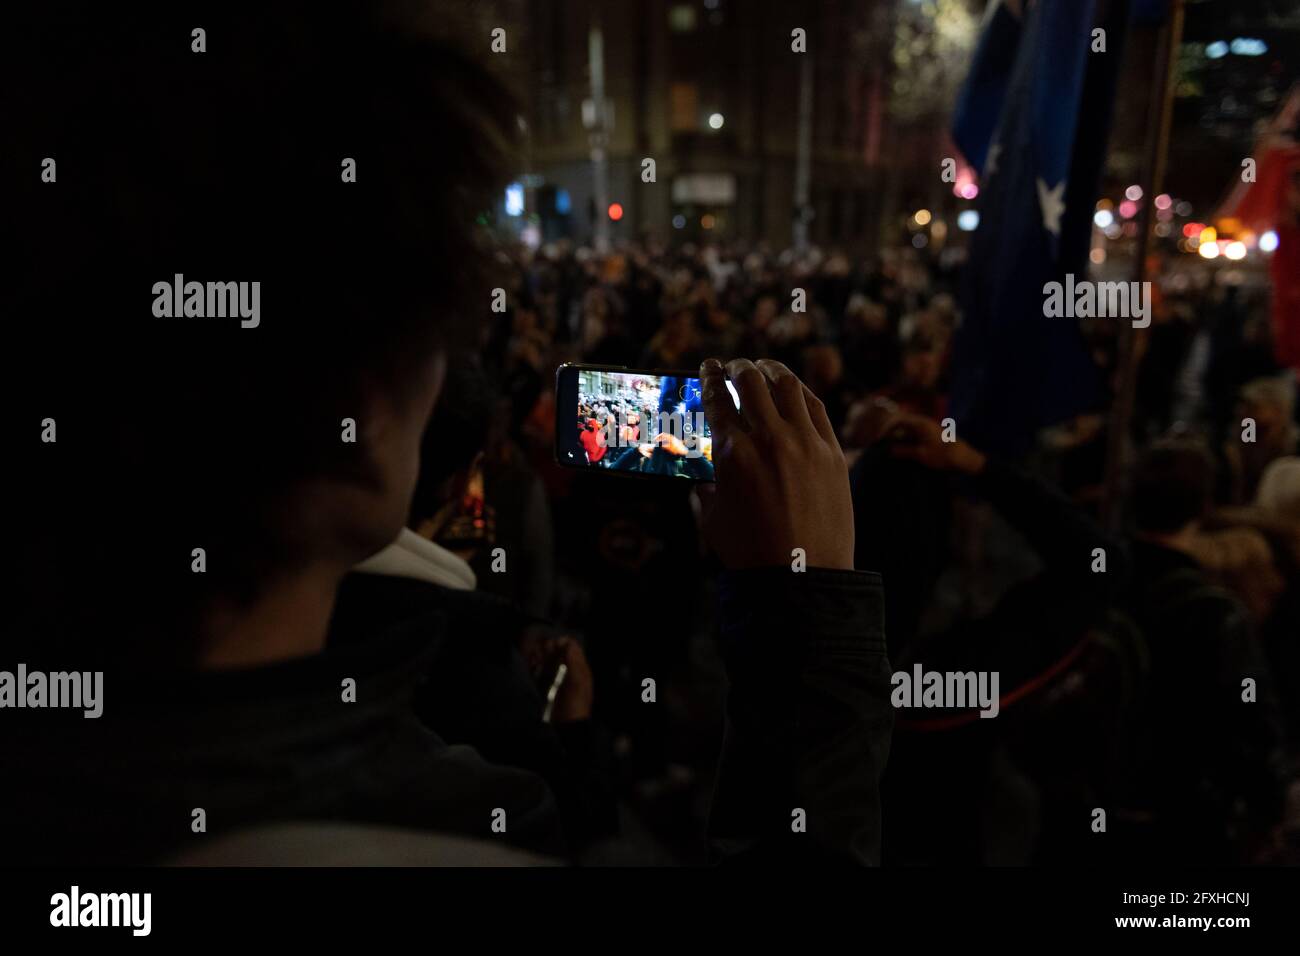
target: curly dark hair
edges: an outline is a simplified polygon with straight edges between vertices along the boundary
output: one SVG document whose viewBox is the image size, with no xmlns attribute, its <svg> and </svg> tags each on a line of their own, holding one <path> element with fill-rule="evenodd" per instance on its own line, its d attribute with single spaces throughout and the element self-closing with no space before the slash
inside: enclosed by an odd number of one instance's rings
<svg viewBox="0 0 1300 956">
<path fill-rule="evenodd" d="M 114 4 L 49 4 L 6 25 L 14 53 L 6 68 L 28 76 L 6 132 L 17 188 L 9 224 L 23 243 L 14 273 L 16 300 L 4 378 L 14 393 L 13 447 L 23 448 L 22 488 L 12 505 L 27 573 L 25 633 L 39 634 L 46 650 L 60 637 L 82 651 L 97 619 L 116 619 L 156 658 L 160 634 L 184 657 L 187 624 L 212 595 L 251 601 L 269 571 L 295 559 L 293 530 L 278 526 L 275 503 L 310 476 L 331 472 L 366 481 L 365 450 L 340 442 L 340 420 L 377 389 L 399 400 L 412 371 L 436 350 L 472 339 L 489 303 L 481 218 L 499 187 L 518 126 L 503 84 L 419 22 L 424 5 L 344 1 L 325 4 L 270 2 L 249 13 L 133 12 Z M 262 317 L 256 329 L 234 320 L 154 317 L 151 287 L 177 274 L 199 281 L 260 281 Z M 223 555 L 204 576 L 189 573 L 189 553 L 196 541 Z M 37 439 L 46 418 L 57 423 L 57 443 Z M 192 51 L 194 27 L 206 30 L 206 53 Z M 356 162 L 356 183 L 343 182 L 343 160 Z M 41 178 L 46 157 L 56 161 L 55 182 Z M 125 633 L 109 653 L 128 653 L 133 639 Z"/>
</svg>

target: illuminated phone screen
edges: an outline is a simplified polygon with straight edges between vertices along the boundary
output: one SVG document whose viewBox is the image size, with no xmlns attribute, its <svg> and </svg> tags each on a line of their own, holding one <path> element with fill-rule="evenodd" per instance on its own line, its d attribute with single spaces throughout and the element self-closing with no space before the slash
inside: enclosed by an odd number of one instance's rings
<svg viewBox="0 0 1300 956">
<path fill-rule="evenodd" d="M 713 481 L 713 440 L 703 409 L 701 383 L 698 377 L 623 370 L 564 368 L 557 380 L 557 453 L 562 465 L 619 473 Z M 739 397 L 730 381 L 726 384 L 738 409 Z"/>
</svg>

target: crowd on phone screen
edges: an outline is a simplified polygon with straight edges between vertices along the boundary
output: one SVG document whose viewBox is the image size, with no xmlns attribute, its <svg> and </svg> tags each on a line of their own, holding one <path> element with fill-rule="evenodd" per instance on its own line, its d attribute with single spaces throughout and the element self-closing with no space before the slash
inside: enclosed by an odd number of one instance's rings
<svg viewBox="0 0 1300 956">
<path fill-rule="evenodd" d="M 1300 487 L 1294 370 L 1278 369 L 1268 343 L 1267 288 L 1210 281 L 1211 271 L 1160 275 L 1153 325 L 1143 344 L 1131 430 L 1132 464 L 1117 486 L 1104 484 L 1108 421 L 1099 411 L 1052 428 L 1022 462 L 923 441 L 946 415 L 960 259 L 903 245 L 862 252 L 774 250 L 738 242 L 620 245 L 604 255 L 568 242 L 480 253 L 477 215 L 510 169 L 503 146 L 519 132 L 513 105 L 471 58 L 357 2 L 318 11 L 275 2 L 230 14 L 239 57 L 195 61 L 167 20 L 53 20 L 16 45 L 52 78 L 14 106 L 15 154 L 38 160 L 54 141 L 67 158 L 56 187 L 23 180 L 10 211 L 27 240 L 18 252 L 11 368 L 13 447 L 31 448 L 34 421 L 47 433 L 11 498 L 19 569 L 4 657 L 52 672 L 103 670 L 107 697 L 101 718 L 5 710 L 6 798 L 0 841 L 17 859 L 47 862 L 520 862 L 512 851 L 601 863 L 701 863 L 707 824 L 724 859 L 877 862 L 1295 861 L 1299 815 L 1294 768 L 1300 729 Z M 689 371 L 707 357 L 780 360 L 821 400 L 851 468 L 857 567 L 877 578 L 845 570 L 727 567 L 701 542 L 700 500 L 691 481 L 627 481 L 554 463 L 555 428 L 581 425 L 554 401 L 555 367 L 564 362 Z M 263 276 L 269 289 L 261 326 L 140 318 L 149 285 L 192 261 L 223 277 Z M 892 668 L 999 673 L 998 717 L 889 709 L 884 656 Z M 341 141 L 365 143 L 361 185 L 339 185 L 337 158 Z M 173 118 L 196 111 L 241 117 L 237 141 Z M 707 477 L 708 457 L 669 462 L 636 452 L 638 469 Z M 1099 367 L 1116 370 L 1115 325 L 1086 329 Z M 504 313 L 485 309 L 492 286 L 506 289 Z M 337 84 L 338 63 L 359 63 L 354 83 Z M 221 214 L 193 223 L 193 196 Z M 1095 809 L 1107 810 L 1107 840 L 1094 839 Z M 791 829 L 791 808 L 809 810 L 807 832 Z"/>
<path fill-rule="evenodd" d="M 581 433 L 579 437 L 587 464 L 609 467 L 622 451 L 634 446 L 651 443 L 654 436 L 647 434 L 642 426 L 643 422 L 654 423 L 657 418 L 658 396 L 655 396 L 655 409 L 648 406 L 638 407 L 636 399 L 608 398 L 579 394 L 576 424 Z"/>
</svg>

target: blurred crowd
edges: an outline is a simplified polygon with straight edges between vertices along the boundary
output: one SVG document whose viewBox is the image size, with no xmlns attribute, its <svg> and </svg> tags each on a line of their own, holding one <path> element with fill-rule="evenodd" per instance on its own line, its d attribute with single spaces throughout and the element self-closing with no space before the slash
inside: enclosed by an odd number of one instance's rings
<svg viewBox="0 0 1300 956">
<path fill-rule="evenodd" d="M 1269 342 L 1267 287 L 1205 271 L 1180 272 L 1155 259 L 1154 324 L 1137 339 L 1137 379 L 1124 474 L 1108 483 L 1106 408 L 1044 431 L 1030 457 L 966 476 L 941 454 L 914 451 L 945 417 L 962 260 L 902 245 L 863 259 L 812 249 L 801 255 L 741 244 L 619 247 L 607 254 L 561 242 L 501 255 L 508 307 L 485 332 L 482 349 L 452 362 L 445 401 L 429 430 L 439 449 L 466 447 L 461 469 L 440 486 L 426 533 L 470 562 L 480 590 L 497 591 L 571 638 L 590 664 L 594 711 L 620 824 L 590 842 L 591 860 L 695 861 L 708 803 L 724 682 L 713 639 L 713 561 L 699 542 L 698 503 L 685 482 L 629 482 L 556 466 L 554 369 L 565 362 L 673 370 L 695 368 L 704 357 L 775 358 L 794 370 L 824 403 L 852 468 L 860 567 L 884 573 L 893 669 L 951 662 L 1001 671 L 1004 711 L 994 721 L 899 721 L 885 787 L 885 862 L 1045 862 L 1122 857 L 1247 861 L 1296 859 L 1295 741 L 1300 740 L 1300 472 L 1294 371 L 1277 366 Z M 1094 359 L 1115 390 L 1120 349 L 1116 323 L 1099 320 L 1084 328 Z M 1111 808 L 1109 827 L 1127 834 L 1104 852 L 1089 840 L 1092 809 Z M 527 573 L 492 574 L 494 547 L 523 563 Z M 657 682 L 660 707 L 638 706 L 646 677 Z M 1256 681 L 1251 703 L 1243 700 L 1245 676 Z"/>
</svg>

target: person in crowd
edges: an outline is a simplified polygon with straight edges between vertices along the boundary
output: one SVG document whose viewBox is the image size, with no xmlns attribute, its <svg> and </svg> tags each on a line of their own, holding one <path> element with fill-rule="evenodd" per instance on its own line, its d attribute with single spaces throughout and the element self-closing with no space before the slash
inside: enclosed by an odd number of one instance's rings
<svg viewBox="0 0 1300 956">
<path fill-rule="evenodd" d="M 1280 815 L 1283 787 L 1282 740 L 1272 678 L 1245 606 L 1229 592 L 1217 586 L 1198 560 L 1197 535 L 1212 498 L 1213 462 L 1203 446 L 1190 440 L 1174 439 L 1158 442 L 1143 454 L 1133 474 L 1134 570 L 1123 604 L 1143 633 L 1149 659 L 1148 690 L 1128 732 L 1122 771 L 1114 787 L 1122 839 L 1115 841 L 1118 858 L 1167 862 L 1229 863 L 1249 859 L 1250 841 L 1263 839 Z"/>
<path fill-rule="evenodd" d="M 619 434 L 620 444 L 624 446 L 638 443 L 640 439 L 640 413 L 633 409 L 628 411 L 619 428 Z"/>
<path fill-rule="evenodd" d="M 667 311 L 662 327 L 649 341 L 638 362 L 640 367 L 653 369 L 674 370 L 693 367 L 701 358 L 693 308 L 680 307 Z"/>
<path fill-rule="evenodd" d="M 896 330 L 890 327 L 886 308 L 859 295 L 848 303 L 845 326 L 841 346 L 843 350 L 847 374 L 852 382 L 864 392 L 874 392 L 890 384 L 894 379 L 900 364 L 900 348 Z"/>
<path fill-rule="evenodd" d="M 392 544 L 408 520 L 426 425 L 443 396 L 448 349 L 489 307 L 475 214 L 501 186 L 502 154 L 516 132 L 515 112 L 483 71 L 426 33 L 443 25 L 401 21 L 404 8 L 347 2 L 324 11 L 271 2 L 208 29 L 224 39 L 197 69 L 179 22 L 94 14 L 63 20 L 62 8 L 24 44 L 52 78 L 23 103 L 14 150 L 34 163 L 57 140 L 67 170 L 54 191 L 32 179 L 10 210 L 31 242 L 18 272 L 22 305 L 63 348 L 34 349 L 19 421 L 57 417 L 60 441 L 38 450 L 17 530 L 28 565 L 6 647 L 32 668 L 103 671 L 104 712 L 96 721 L 24 709 L 3 742 L 7 792 L 0 834 L 11 860 L 84 864 L 152 862 L 278 821 L 336 821 L 479 839 L 551 856 L 565 853 L 562 817 L 544 777 L 444 740 L 420 717 L 421 681 L 436 662 L 438 641 L 478 627 L 449 603 L 410 620 L 397 608 L 339 645 L 328 640 L 341 586 L 357 564 Z M 703 521 L 722 565 L 720 618 L 731 689 L 710 832 L 715 857 L 731 862 L 878 861 L 880 834 L 878 787 L 892 724 L 878 576 L 853 570 L 852 510 L 843 459 L 823 406 L 785 366 L 737 360 L 703 366 L 704 402 L 715 432 L 717 484 Z M 149 316 L 147 289 L 181 271 L 198 278 L 259 279 L 265 291 L 256 325 Z M 103 508 L 92 532 L 72 506 L 93 473 Z M 239 116 L 239 138 L 175 116 Z M 356 151 L 361 187 L 339 182 L 339 156 Z M 807 552 L 807 573 L 790 573 L 792 548 Z M 338 63 L 358 64 L 351 84 L 337 84 Z M 806 811 L 807 832 L 791 831 L 791 807 Z M 731 405 L 725 378 L 741 392 L 744 417 Z M 464 578 L 448 561 L 440 575 Z"/>
<path fill-rule="evenodd" d="M 713 481 L 715 474 L 713 464 L 702 452 L 692 455 L 681 437 L 667 432 L 660 432 L 653 441 L 634 445 L 621 451 L 608 467 L 616 471 L 676 477 L 685 477 L 703 481 Z"/>
<path fill-rule="evenodd" d="M 904 342 L 901 369 L 895 382 L 876 393 L 874 397 L 886 399 L 895 403 L 904 410 L 925 416 L 937 422 L 943 417 L 946 407 L 946 396 L 938 389 L 944 370 L 944 354 L 923 332 L 917 330 Z"/>
<path fill-rule="evenodd" d="M 582 428 L 579 439 L 584 451 L 588 464 L 599 464 L 604 458 L 608 451 L 608 447 L 605 442 L 604 432 L 601 426 L 601 418 L 594 415 L 582 423 Z"/>
<path fill-rule="evenodd" d="M 806 383 L 827 404 L 828 414 L 833 422 L 843 421 L 853 394 L 851 387 L 844 380 L 844 363 L 839 347 L 830 343 L 823 342 L 809 346 L 804 351 L 801 365 Z"/>
<path fill-rule="evenodd" d="M 608 742 L 592 721 L 593 677 L 580 641 L 557 630 L 521 601 L 497 597 L 478 587 L 481 580 L 528 581 L 551 547 L 549 527 L 539 543 L 522 539 L 502 540 L 516 573 L 493 575 L 485 563 L 478 575 L 465 558 L 438 543 L 442 515 L 462 498 L 468 475 L 480 473 L 490 437 L 483 423 L 491 417 L 494 396 L 474 356 L 461 354 L 449 366 L 443 389 L 456 400 L 440 402 L 421 442 L 421 465 L 407 525 L 390 546 L 363 561 L 341 583 L 332 616 L 327 647 L 364 645 L 377 631 L 424 627 L 430 618 L 450 617 L 438 630 L 433 652 L 414 694 L 414 709 L 424 724 L 450 745 L 470 746 L 492 763 L 526 769 L 542 777 L 557 800 L 569 852 L 579 855 L 588 845 L 617 831 L 617 814 Z M 547 694 L 561 663 L 566 671 L 547 713 Z M 502 501 L 506 509 L 527 499 Z M 533 497 L 533 506 L 545 507 L 545 499 Z"/>
<path fill-rule="evenodd" d="M 942 426 L 927 417 L 899 409 L 886 409 L 873 426 L 877 441 L 855 464 L 852 476 L 857 522 L 879 528 L 883 534 L 859 542 L 857 565 L 879 567 L 891 591 L 887 617 L 891 657 L 903 671 L 918 663 L 930 671 L 998 673 L 1000 702 L 996 719 L 982 720 L 974 710 L 901 713 L 886 785 L 887 857 L 899 863 L 1029 862 L 1047 846 L 1063 854 L 1061 830 L 1087 801 L 1076 780 L 1066 780 L 1047 758 L 1065 748 L 1078 771 L 1098 773 L 1111 735 L 1105 725 L 1076 709 L 1051 714 L 1051 733 L 1045 732 L 1044 698 L 1057 694 L 1069 675 L 1102 671 L 1092 646 L 1108 626 L 1107 610 L 1121 589 L 1126 569 L 1121 546 L 1064 496 L 1022 468 L 987 456 L 961 439 L 945 441 Z M 1036 555 L 1039 570 L 1010 584 L 986 612 L 969 611 L 941 625 L 925 620 L 947 564 L 948 540 L 962 500 L 968 495 L 990 507 Z M 1022 793 L 1024 772 L 1033 772 L 1042 799 L 1028 802 Z M 1014 742 L 1024 771 L 1007 771 L 1007 750 Z M 1098 550 L 1106 555 L 1106 573 L 1095 572 Z M 1020 814 L 1018 824 L 1004 820 L 998 813 Z"/>
<path fill-rule="evenodd" d="M 1222 447 L 1226 473 L 1226 499 L 1231 504 L 1246 504 L 1253 498 L 1263 473 L 1270 463 L 1279 457 L 1295 455 L 1300 451 L 1300 427 L 1294 419 L 1295 403 L 1295 382 L 1286 376 L 1273 376 L 1253 380 L 1242 386 L 1238 397 L 1236 420 L 1230 423 Z"/>
</svg>

